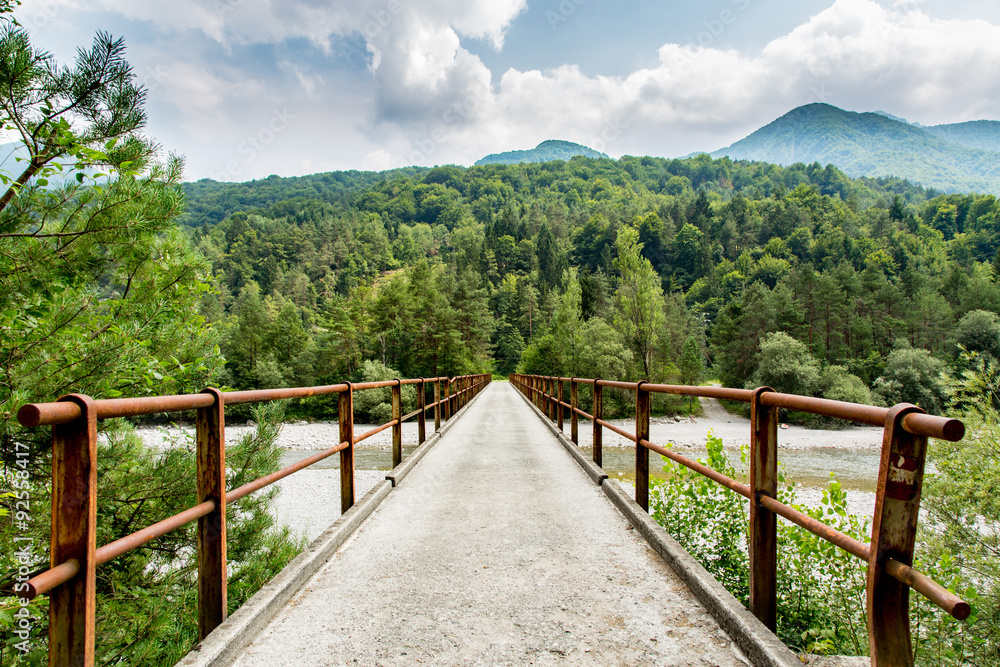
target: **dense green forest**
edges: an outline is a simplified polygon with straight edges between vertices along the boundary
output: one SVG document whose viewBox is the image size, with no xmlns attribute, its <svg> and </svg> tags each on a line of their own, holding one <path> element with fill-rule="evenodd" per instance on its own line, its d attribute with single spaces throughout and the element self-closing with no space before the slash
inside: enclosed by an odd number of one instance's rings
<svg viewBox="0 0 1000 667">
<path fill-rule="evenodd" d="M 936 412 L 944 408 L 944 378 L 958 363 L 959 344 L 974 352 L 988 349 L 999 330 L 1000 294 L 993 265 L 998 250 L 997 198 L 987 195 L 943 195 L 893 179 L 850 179 L 833 167 L 735 162 L 701 156 L 680 161 L 646 157 L 461 168 L 450 166 L 372 174 L 342 173 L 234 184 L 205 181 L 184 185 L 190 204 L 185 218 L 198 250 L 211 264 L 217 289 L 203 298 L 203 314 L 218 325 L 227 362 L 223 381 L 239 387 L 313 383 L 356 376 L 365 360 L 375 360 L 407 376 L 490 370 L 504 375 L 515 369 L 568 375 L 682 380 L 684 343 L 692 340 L 710 374 L 729 386 L 765 383 L 784 390 L 848 400 L 890 403 L 908 399 Z"/>
</svg>

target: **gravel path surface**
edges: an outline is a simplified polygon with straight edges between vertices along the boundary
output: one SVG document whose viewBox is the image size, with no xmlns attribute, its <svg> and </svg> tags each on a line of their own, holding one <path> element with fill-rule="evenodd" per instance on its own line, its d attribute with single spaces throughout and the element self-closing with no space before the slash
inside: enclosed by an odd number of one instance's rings
<svg viewBox="0 0 1000 667">
<path fill-rule="evenodd" d="M 364 664 L 368 665 L 453 664 L 717 665 L 740 666 L 749 664 L 698 601 L 640 537 L 507 384 L 496 383 L 489 388 L 325 566 L 235 664 L 241 666 Z"/>
</svg>

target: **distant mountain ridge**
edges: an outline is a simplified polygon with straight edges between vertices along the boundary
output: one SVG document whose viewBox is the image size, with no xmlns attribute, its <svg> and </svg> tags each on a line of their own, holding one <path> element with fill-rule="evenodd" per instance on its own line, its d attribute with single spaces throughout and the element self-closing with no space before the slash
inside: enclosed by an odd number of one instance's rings
<svg viewBox="0 0 1000 667">
<path fill-rule="evenodd" d="M 547 162 L 557 160 L 568 160 L 576 156 L 582 156 L 592 158 L 610 158 L 605 154 L 582 145 L 567 141 L 557 140 L 547 140 L 540 143 L 536 148 L 528 150 L 518 150 L 488 155 L 475 162 L 475 165 L 535 163 Z"/>
<path fill-rule="evenodd" d="M 1000 194 L 1000 122 L 987 120 L 927 127 L 912 124 L 884 112 L 866 113 L 850 112 L 828 104 L 816 103 L 797 108 L 728 147 L 711 153 L 713 157 L 727 156 L 732 159 L 771 162 L 787 166 L 798 162 L 832 164 L 851 176 L 898 176 L 925 186 L 948 192 L 978 192 Z"/>
</svg>

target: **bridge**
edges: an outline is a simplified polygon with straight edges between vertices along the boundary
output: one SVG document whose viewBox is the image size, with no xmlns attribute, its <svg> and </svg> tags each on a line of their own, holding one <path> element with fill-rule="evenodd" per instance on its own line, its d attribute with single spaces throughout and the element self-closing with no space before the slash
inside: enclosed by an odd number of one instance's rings
<svg viewBox="0 0 1000 667">
<path fill-rule="evenodd" d="M 911 587 L 960 619 L 969 616 L 968 605 L 910 566 L 926 437 L 961 438 L 962 423 L 928 415 L 910 405 L 886 409 L 757 391 L 513 375 L 510 383 L 491 384 L 487 375 L 319 387 L 97 401 L 73 394 L 55 403 L 24 406 L 18 416 L 25 425 L 53 424 L 53 494 L 54 498 L 52 568 L 30 579 L 29 597 L 50 593 L 50 665 L 94 664 L 94 572 L 98 565 L 191 521 L 199 521 L 199 623 L 202 640 L 179 665 L 364 664 L 530 664 L 801 665 L 802 661 L 774 636 L 774 520 L 780 515 L 869 562 L 869 627 L 873 665 L 912 665 L 907 604 Z M 198 409 L 198 506 L 98 549 L 94 543 L 96 423 L 99 418 Z M 774 500 L 777 410 L 782 405 L 886 427 L 872 545 L 858 543 Z M 341 517 L 244 606 L 226 619 L 225 506 L 336 452 L 341 455 Z M 662 453 L 757 502 L 751 502 L 751 610 L 744 608 L 648 516 L 648 450 Z M 341 443 L 240 489 L 225 490 L 225 405 L 324 394 L 339 394 Z M 649 395 L 654 392 L 711 396 L 751 402 L 753 460 L 749 484 L 728 479 L 649 441 Z M 353 446 L 388 427 L 393 429 L 393 470 L 363 497 L 353 497 Z M 602 430 L 612 429 L 637 443 L 635 499 L 600 469 Z M 353 392 L 384 387 L 392 389 L 393 420 L 355 438 L 353 430 Z M 633 434 L 602 419 L 602 388 L 607 386 L 635 392 L 637 429 Z M 417 418 L 420 445 L 404 462 L 401 455 L 401 423 Z M 594 430 L 593 461 L 576 446 L 580 420 L 588 420 Z M 403 384 L 418 384 L 418 410 L 403 416 L 399 394 Z M 580 408 L 579 388 L 591 391 L 590 414 Z M 434 413 L 434 434 L 427 438 L 427 411 Z"/>
</svg>

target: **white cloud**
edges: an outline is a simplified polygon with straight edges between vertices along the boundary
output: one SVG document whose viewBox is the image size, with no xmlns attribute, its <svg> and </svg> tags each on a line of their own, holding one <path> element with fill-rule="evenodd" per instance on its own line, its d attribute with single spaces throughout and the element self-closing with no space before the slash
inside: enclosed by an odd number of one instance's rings
<svg viewBox="0 0 1000 667">
<path fill-rule="evenodd" d="M 543 71 L 508 71 L 479 107 L 486 111 L 473 118 L 479 129 L 438 122 L 444 137 L 435 143 L 437 155 L 425 162 L 439 161 L 440 154 L 467 161 L 496 150 L 522 148 L 547 137 L 600 142 L 610 154 L 678 154 L 721 147 L 800 104 L 822 100 L 853 110 L 885 109 L 924 123 L 952 122 L 985 116 L 1000 117 L 1000 81 L 981 74 L 985 65 L 1000 60 L 1000 28 L 980 20 L 937 20 L 910 3 L 904 12 L 883 8 L 871 0 L 837 0 L 832 6 L 755 54 L 666 43 L 659 51 L 659 65 L 621 77 L 586 76 L 574 65 Z M 694 144 L 713 134 L 720 137 L 712 144 Z M 474 63 L 467 67 L 469 77 L 478 70 Z M 463 64 L 457 59 L 451 68 L 453 72 Z M 726 29 L 740 29 L 738 21 Z"/>
</svg>

